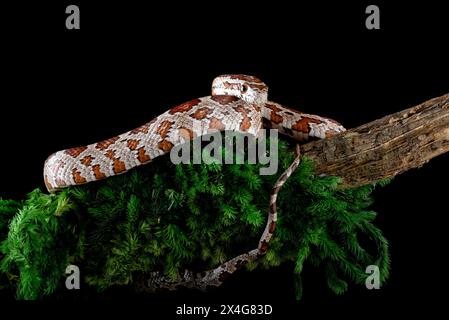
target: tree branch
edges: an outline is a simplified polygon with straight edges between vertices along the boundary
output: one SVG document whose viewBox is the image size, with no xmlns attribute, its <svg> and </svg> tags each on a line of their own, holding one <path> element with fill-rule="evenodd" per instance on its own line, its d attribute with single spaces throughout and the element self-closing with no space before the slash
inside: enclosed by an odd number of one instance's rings
<svg viewBox="0 0 449 320">
<path fill-rule="evenodd" d="M 302 154 L 314 161 L 317 174 L 337 176 L 342 178 L 342 188 L 355 187 L 371 183 L 383 179 L 393 177 L 410 169 L 420 167 L 434 157 L 449 151 L 449 93 L 440 97 L 434 98 L 414 107 L 395 113 L 347 131 L 332 138 L 311 142 L 300 147 Z"/>
</svg>

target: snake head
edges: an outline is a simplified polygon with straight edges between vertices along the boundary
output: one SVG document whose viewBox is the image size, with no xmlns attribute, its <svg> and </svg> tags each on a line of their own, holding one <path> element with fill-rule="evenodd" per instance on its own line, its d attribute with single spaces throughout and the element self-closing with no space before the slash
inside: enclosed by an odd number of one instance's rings
<svg viewBox="0 0 449 320">
<path fill-rule="evenodd" d="M 238 75 L 222 75 L 214 79 L 212 85 L 212 95 L 227 95 L 234 96 L 245 101 L 249 103 L 253 103 L 257 105 L 264 105 L 267 101 L 268 91 L 268 87 L 262 81 L 255 77 L 246 75 Z"/>
</svg>

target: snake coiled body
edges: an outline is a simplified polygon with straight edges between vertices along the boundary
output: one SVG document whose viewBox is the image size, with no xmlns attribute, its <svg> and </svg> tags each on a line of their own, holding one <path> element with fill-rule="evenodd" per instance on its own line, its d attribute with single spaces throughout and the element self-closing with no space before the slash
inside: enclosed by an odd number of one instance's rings
<svg viewBox="0 0 449 320">
<path fill-rule="evenodd" d="M 44 175 L 47 188 L 51 191 L 73 185 L 78 185 L 99 180 L 126 172 L 133 168 L 147 163 L 159 156 L 166 154 L 175 146 L 189 139 L 206 134 L 214 130 L 230 130 L 244 132 L 255 135 L 261 126 L 261 117 L 260 110 L 249 104 L 232 96 L 211 96 L 197 99 L 184 103 L 173 108 L 140 127 L 104 141 L 88 145 L 57 152 L 48 158 L 45 164 Z"/>
<path fill-rule="evenodd" d="M 127 172 L 131 169 L 150 162 L 157 157 L 168 153 L 174 146 L 213 131 L 232 130 L 257 136 L 261 128 L 273 128 L 301 142 L 306 141 L 310 138 L 324 138 L 345 130 L 342 126 L 334 120 L 301 112 L 267 100 L 268 88 L 264 83 L 255 77 L 243 75 L 223 75 L 214 80 L 212 86 L 212 96 L 195 99 L 181 104 L 169 110 L 140 127 L 104 141 L 56 152 L 47 159 L 44 166 L 44 180 L 48 191 L 54 191 L 67 187 L 96 181 Z"/>
</svg>

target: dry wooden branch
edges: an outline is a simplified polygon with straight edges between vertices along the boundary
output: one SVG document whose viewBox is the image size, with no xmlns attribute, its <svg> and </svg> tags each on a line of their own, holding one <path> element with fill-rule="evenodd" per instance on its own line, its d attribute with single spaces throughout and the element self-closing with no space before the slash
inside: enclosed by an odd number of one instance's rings
<svg viewBox="0 0 449 320">
<path fill-rule="evenodd" d="M 410 169 L 422 166 L 431 159 L 449 150 L 449 93 L 400 112 L 395 113 L 371 122 L 328 139 L 316 141 L 301 146 L 302 154 L 315 162 L 317 174 L 322 174 L 342 177 L 342 188 L 355 187 L 368 184 L 383 179 L 393 177 Z"/>
</svg>

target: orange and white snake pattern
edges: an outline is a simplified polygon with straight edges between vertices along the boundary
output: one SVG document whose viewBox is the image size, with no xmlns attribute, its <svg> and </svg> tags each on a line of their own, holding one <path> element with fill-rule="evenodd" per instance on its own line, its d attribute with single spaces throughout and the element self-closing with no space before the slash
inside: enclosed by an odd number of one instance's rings
<svg viewBox="0 0 449 320">
<path fill-rule="evenodd" d="M 273 128 L 301 142 L 306 141 L 310 138 L 325 138 L 345 130 L 339 123 L 331 119 L 304 113 L 267 100 L 268 88 L 264 83 L 255 77 L 243 75 L 222 75 L 213 80 L 211 96 L 195 99 L 172 108 L 140 127 L 104 141 L 56 152 L 47 159 L 44 166 L 44 180 L 48 191 L 54 191 L 67 187 L 96 181 L 127 172 L 131 169 L 150 162 L 157 157 L 168 153 L 174 146 L 213 131 L 232 130 L 257 136 L 262 127 Z"/>
</svg>

